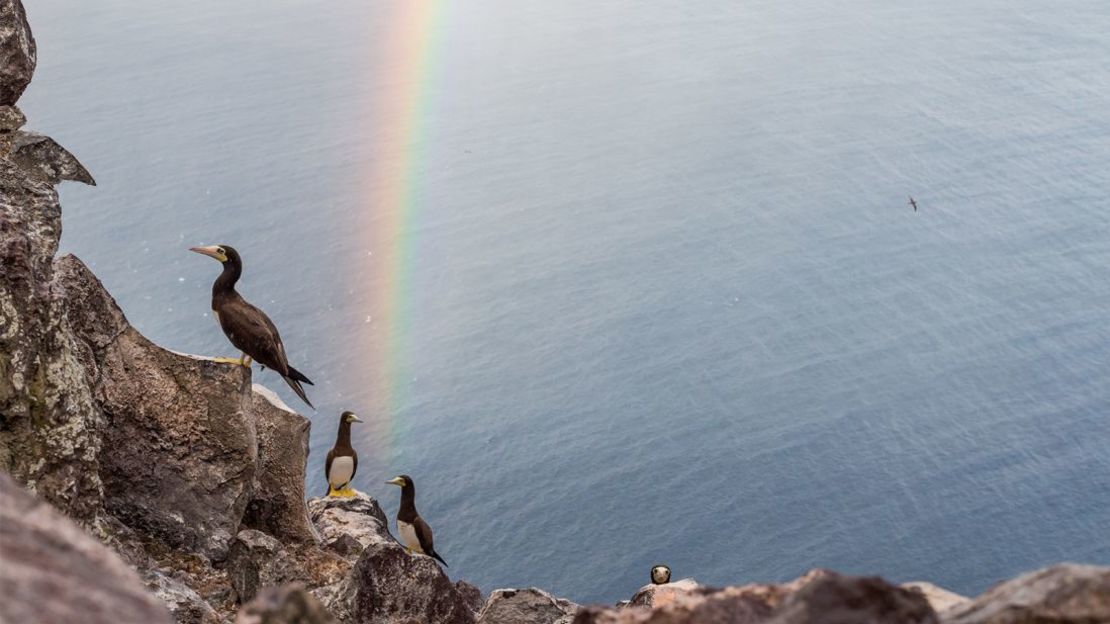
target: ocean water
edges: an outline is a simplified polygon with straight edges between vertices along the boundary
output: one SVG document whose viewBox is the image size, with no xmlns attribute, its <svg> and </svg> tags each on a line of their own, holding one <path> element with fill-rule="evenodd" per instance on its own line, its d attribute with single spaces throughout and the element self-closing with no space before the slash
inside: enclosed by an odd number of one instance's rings
<svg viewBox="0 0 1110 624">
<path fill-rule="evenodd" d="M 1062 560 L 1110 564 L 1110 43 L 1110 5 L 1096 1 L 906 0 L 693 2 L 463 1 L 430 5 L 369 0 L 125 1 L 30 0 L 27 8 L 41 51 L 36 79 L 21 102 L 33 129 L 49 133 L 75 153 L 98 179 L 99 187 L 65 186 L 63 247 L 92 265 L 141 332 L 176 351 L 231 355 L 207 308 L 216 264 L 185 249 L 200 243 L 233 243 L 245 257 L 244 295 L 265 309 L 280 327 L 293 363 L 316 381 L 308 490 L 323 491 L 322 464 L 340 409 L 353 409 L 369 421 L 355 432 L 362 459 L 356 483 L 395 514 L 399 493 L 383 480 L 409 472 L 452 577 L 495 587 L 537 585 L 578 601 L 618 601 L 646 582 L 653 562 L 706 583 L 786 580 L 818 565 L 905 581 L 924 578 L 965 594 L 1031 568 Z M 405 135 L 381 104 L 415 83 L 424 88 L 419 134 Z M 412 179 L 416 209 L 407 214 L 375 200 L 390 177 Z M 387 241 L 406 240 L 413 251 L 392 277 L 368 260 Z M 430 70 L 414 76 L 402 45 L 425 32 Z M 379 320 L 395 284 L 403 285 L 403 314 L 385 327 Z M 422 7 L 438 18 L 423 32 L 403 19 Z M 272 372 L 254 376 L 301 408 Z M 400 345 L 405 365 L 389 368 L 388 344 Z"/>
</svg>

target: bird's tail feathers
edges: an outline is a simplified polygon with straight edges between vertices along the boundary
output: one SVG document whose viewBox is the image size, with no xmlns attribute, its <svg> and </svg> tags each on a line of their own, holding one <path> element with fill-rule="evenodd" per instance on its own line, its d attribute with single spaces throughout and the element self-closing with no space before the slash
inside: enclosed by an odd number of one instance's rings
<svg viewBox="0 0 1110 624">
<path fill-rule="evenodd" d="M 297 381 L 303 383 L 310 385 L 314 385 L 312 381 L 308 379 L 305 375 L 291 366 L 288 366 L 288 376 Z"/>
<path fill-rule="evenodd" d="M 315 410 L 314 405 L 309 400 L 299 380 L 287 376 L 283 378 L 298 396 L 302 400 L 311 408 Z"/>
<path fill-rule="evenodd" d="M 431 557 L 432 557 L 437 560 L 441 563 L 446 567 L 449 567 L 446 561 L 435 552 L 433 551 L 429 553 Z"/>
</svg>

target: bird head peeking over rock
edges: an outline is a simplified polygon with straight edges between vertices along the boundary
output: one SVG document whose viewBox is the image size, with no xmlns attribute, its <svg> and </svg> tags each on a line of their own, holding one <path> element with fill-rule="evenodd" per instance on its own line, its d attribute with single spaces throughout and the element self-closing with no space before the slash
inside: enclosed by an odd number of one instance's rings
<svg viewBox="0 0 1110 624">
<path fill-rule="evenodd" d="M 231 358 L 215 358 L 226 363 L 236 363 L 248 367 L 255 360 L 263 367 L 276 371 L 305 403 L 313 408 L 301 384 L 313 385 L 311 381 L 302 373 L 289 364 L 284 346 L 276 327 L 266 314 L 248 302 L 234 288 L 242 273 L 242 262 L 239 254 L 232 246 L 222 245 L 191 247 L 191 251 L 214 258 L 223 265 L 223 270 L 213 284 L 211 305 L 215 318 L 228 339 L 242 354 L 238 361 Z"/>
<path fill-rule="evenodd" d="M 338 497 L 351 497 L 355 495 L 355 491 L 350 488 L 350 483 L 357 470 L 358 456 L 351 443 L 351 424 L 364 422 L 351 411 L 344 411 L 340 416 L 336 442 L 326 456 L 325 473 L 328 484 L 328 491 L 327 496 Z"/>
<path fill-rule="evenodd" d="M 430 527 L 418 513 L 415 507 L 415 488 L 413 480 L 409 475 L 402 474 L 386 482 L 401 487 L 402 491 L 401 502 L 396 519 L 398 531 L 401 541 L 409 552 L 430 556 L 446 566 L 446 561 L 435 552 L 432 531 Z"/>
<path fill-rule="evenodd" d="M 669 583 L 671 578 L 671 571 L 669 567 L 663 564 L 659 564 L 652 567 L 650 575 L 652 583 L 658 585 Z"/>
</svg>

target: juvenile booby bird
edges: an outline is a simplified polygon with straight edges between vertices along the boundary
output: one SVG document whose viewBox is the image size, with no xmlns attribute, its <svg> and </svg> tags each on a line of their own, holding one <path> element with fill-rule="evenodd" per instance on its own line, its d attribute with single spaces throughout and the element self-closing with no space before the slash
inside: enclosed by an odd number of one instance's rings
<svg viewBox="0 0 1110 624">
<path fill-rule="evenodd" d="M 228 339 L 242 354 L 237 363 L 249 367 L 252 359 L 264 367 L 278 372 L 299 397 L 307 404 L 314 409 L 301 384 L 313 384 L 307 377 L 289 365 L 284 347 L 277 329 L 265 313 L 248 302 L 236 292 L 235 285 L 242 273 L 242 263 L 238 252 L 227 244 L 203 247 L 192 247 L 191 251 L 212 257 L 223 264 L 223 270 L 214 282 L 212 290 L 212 308 L 217 320 Z"/>
<path fill-rule="evenodd" d="M 351 423 L 363 421 L 350 411 L 344 411 L 341 415 L 335 444 L 326 457 L 325 472 L 328 483 L 328 491 L 327 496 L 335 496 L 350 497 L 356 493 L 348 486 L 357 471 L 358 455 L 351 445 L 350 437 Z"/>
<path fill-rule="evenodd" d="M 671 576 L 671 571 L 669 567 L 663 564 L 659 564 L 652 567 L 650 575 L 652 583 L 658 585 L 669 583 Z"/>
<path fill-rule="evenodd" d="M 433 533 L 429 525 L 420 516 L 415 509 L 415 492 L 414 483 L 411 477 L 407 475 L 400 475 L 386 482 L 402 488 L 401 502 L 397 517 L 397 525 L 401 540 L 409 551 L 433 557 L 446 567 L 448 563 L 435 552 L 433 542 Z"/>
</svg>

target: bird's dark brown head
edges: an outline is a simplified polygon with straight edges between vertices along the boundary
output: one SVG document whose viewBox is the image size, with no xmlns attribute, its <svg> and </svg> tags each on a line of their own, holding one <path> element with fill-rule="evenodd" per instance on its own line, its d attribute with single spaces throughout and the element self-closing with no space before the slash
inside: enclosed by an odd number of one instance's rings
<svg viewBox="0 0 1110 624">
<path fill-rule="evenodd" d="M 659 565 L 653 566 L 651 570 L 651 580 L 653 584 L 665 584 L 670 582 L 671 576 L 671 571 L 669 567 L 660 563 Z"/>
<path fill-rule="evenodd" d="M 344 411 L 341 415 L 340 419 L 341 423 L 345 423 L 349 424 L 359 422 L 365 422 L 352 412 L 350 411 Z"/>
<path fill-rule="evenodd" d="M 402 474 L 386 482 L 386 483 L 396 485 L 403 489 L 414 488 L 414 483 L 411 477 L 407 475 Z"/>
<path fill-rule="evenodd" d="M 241 266 L 241 259 L 237 251 L 232 247 L 228 245 L 212 245 L 214 246 L 196 247 L 190 248 L 190 251 L 206 255 L 215 259 L 225 265 L 229 264 L 233 266 Z"/>
</svg>

